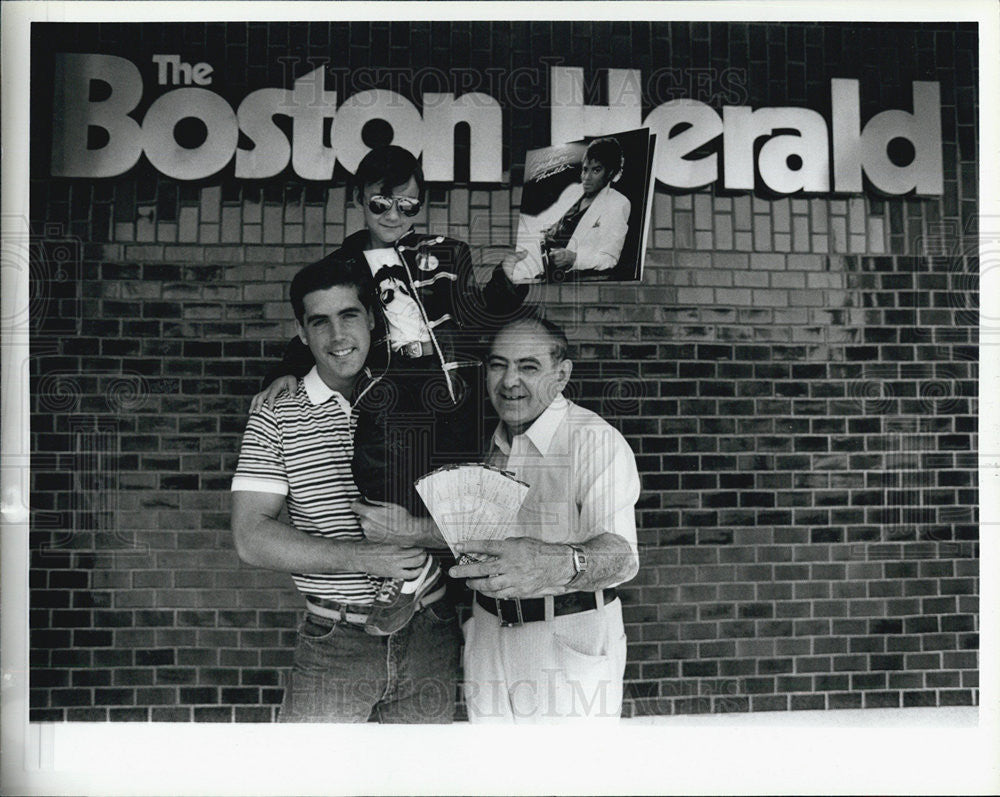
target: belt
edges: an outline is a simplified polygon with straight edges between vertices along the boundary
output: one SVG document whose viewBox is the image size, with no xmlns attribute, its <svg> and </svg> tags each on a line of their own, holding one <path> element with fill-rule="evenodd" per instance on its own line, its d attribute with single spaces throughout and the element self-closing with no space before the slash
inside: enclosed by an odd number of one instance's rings
<svg viewBox="0 0 1000 797">
<path fill-rule="evenodd" d="M 530 622 L 545 620 L 545 598 L 515 599 L 510 600 L 490 598 L 477 591 L 475 597 L 477 603 L 488 612 L 498 617 L 502 626 L 512 626 Z M 572 592 L 553 596 L 553 616 L 573 614 L 598 608 L 597 594 L 602 593 L 604 606 L 617 598 L 617 591 L 613 588 L 592 592 Z"/>
<path fill-rule="evenodd" d="M 306 595 L 306 607 L 308 611 L 321 617 L 351 624 L 364 626 L 373 608 L 373 604 L 353 604 L 340 602 L 316 596 Z M 439 588 L 421 597 L 417 603 L 417 611 L 435 602 L 444 596 L 446 587 L 443 583 Z"/>
<path fill-rule="evenodd" d="M 401 347 L 396 351 L 404 357 L 412 359 L 433 354 L 434 350 L 431 341 L 414 341 Z"/>
</svg>

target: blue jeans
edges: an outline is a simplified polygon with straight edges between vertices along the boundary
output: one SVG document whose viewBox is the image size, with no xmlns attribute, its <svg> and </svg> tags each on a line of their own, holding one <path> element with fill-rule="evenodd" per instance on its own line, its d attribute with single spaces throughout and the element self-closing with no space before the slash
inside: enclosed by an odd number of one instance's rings
<svg viewBox="0 0 1000 797">
<path fill-rule="evenodd" d="M 403 629 L 389 636 L 372 636 L 356 625 L 342 623 L 307 613 L 299 629 L 293 667 L 286 686 L 278 722 L 364 722 L 372 719 L 387 723 L 450 723 L 454 718 L 461 635 L 454 605 L 445 598 L 421 609 Z"/>
</svg>

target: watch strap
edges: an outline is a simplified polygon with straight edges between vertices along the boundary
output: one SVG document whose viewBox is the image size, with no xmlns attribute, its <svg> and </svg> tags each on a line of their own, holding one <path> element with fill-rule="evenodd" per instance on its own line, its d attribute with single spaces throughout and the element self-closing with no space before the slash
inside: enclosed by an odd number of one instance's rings
<svg viewBox="0 0 1000 797">
<path fill-rule="evenodd" d="M 576 545 L 571 544 L 568 546 L 572 549 L 573 563 L 575 572 L 573 576 L 569 581 L 566 586 L 571 586 L 580 578 L 581 574 L 587 571 L 588 567 L 587 555 L 583 548 Z"/>
</svg>

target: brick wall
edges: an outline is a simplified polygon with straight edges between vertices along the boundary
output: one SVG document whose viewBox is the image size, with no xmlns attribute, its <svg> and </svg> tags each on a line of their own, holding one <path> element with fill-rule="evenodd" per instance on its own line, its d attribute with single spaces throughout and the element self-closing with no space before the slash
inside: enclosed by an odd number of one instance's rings
<svg viewBox="0 0 1000 797">
<path fill-rule="evenodd" d="M 976 35 L 975 26 L 634 23 L 385 25 L 106 25 L 36 30 L 33 73 L 44 77 L 51 51 L 115 52 L 138 61 L 170 44 L 191 60 L 215 60 L 218 91 L 288 85 L 280 58 L 334 55 L 333 66 L 407 68 L 424 63 L 478 75 L 488 67 L 540 66 L 548 56 L 594 72 L 611 66 L 664 71 L 681 96 L 693 96 L 725 73 L 749 105 L 805 105 L 829 116 L 829 78 L 860 79 L 863 120 L 886 108 L 908 108 L 911 79 L 942 82 L 945 194 L 940 199 L 798 198 L 656 191 L 643 284 L 556 286 L 535 289 L 578 348 L 570 395 L 620 427 L 636 452 L 644 487 L 638 510 L 642 570 L 622 592 L 629 630 L 626 714 L 968 704 L 978 703 L 977 346 L 976 171 Z M 268 721 L 275 715 L 301 604 L 287 576 L 240 565 L 228 530 L 229 486 L 250 397 L 293 331 L 287 293 L 290 276 L 362 224 L 339 175 L 332 186 L 305 184 L 290 176 L 260 184 L 221 178 L 180 185 L 140 167 L 122 178 L 89 181 L 47 179 L 45 136 L 35 136 L 31 193 L 33 248 L 32 418 L 31 711 L 32 720 Z M 487 190 L 462 183 L 432 192 L 426 227 L 470 240 L 477 248 L 510 242 L 520 192 L 507 186 Z M 512 111 L 504 103 L 504 165 L 517 185 L 524 149 L 548 144 L 548 107 Z M 35 130 L 46 130 L 44 94 L 34 103 Z M 597 80 L 587 101 L 607 101 Z"/>
</svg>

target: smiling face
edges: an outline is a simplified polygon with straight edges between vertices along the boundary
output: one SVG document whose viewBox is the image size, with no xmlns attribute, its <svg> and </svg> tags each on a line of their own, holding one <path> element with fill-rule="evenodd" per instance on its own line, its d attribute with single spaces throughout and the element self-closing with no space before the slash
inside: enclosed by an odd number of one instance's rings
<svg viewBox="0 0 1000 797">
<path fill-rule="evenodd" d="M 613 175 L 599 160 L 588 158 L 583 161 L 581 172 L 581 181 L 583 188 L 584 195 L 588 197 L 593 197 L 608 185 Z"/>
<path fill-rule="evenodd" d="M 329 288 L 310 292 L 303 297 L 304 314 L 299 327 L 299 337 L 309 348 L 315 358 L 319 375 L 328 386 L 348 397 L 357 376 L 364 365 L 370 347 L 371 331 L 375 325 L 371 313 L 366 310 L 359 297 L 357 288 L 352 285 L 336 285 Z"/>
<path fill-rule="evenodd" d="M 568 382 L 572 369 L 572 362 L 567 359 L 556 361 L 553 357 L 554 342 L 546 330 L 536 324 L 528 323 L 511 325 L 499 333 L 493 342 L 487 364 L 487 387 L 492 404 L 512 435 L 520 434 L 532 424 L 562 391 Z"/>
<path fill-rule="evenodd" d="M 416 200 L 420 197 L 419 189 L 416 179 L 411 176 L 407 182 L 397 186 L 390 192 L 384 192 L 381 183 L 371 183 L 366 185 L 362 195 L 354 197 L 363 210 L 365 222 L 370 235 L 370 249 L 390 247 L 413 226 L 414 218 L 400 213 L 396 203 L 382 214 L 375 214 L 367 205 L 372 196 L 377 195 L 390 196 L 394 198 L 403 197 Z"/>
</svg>

